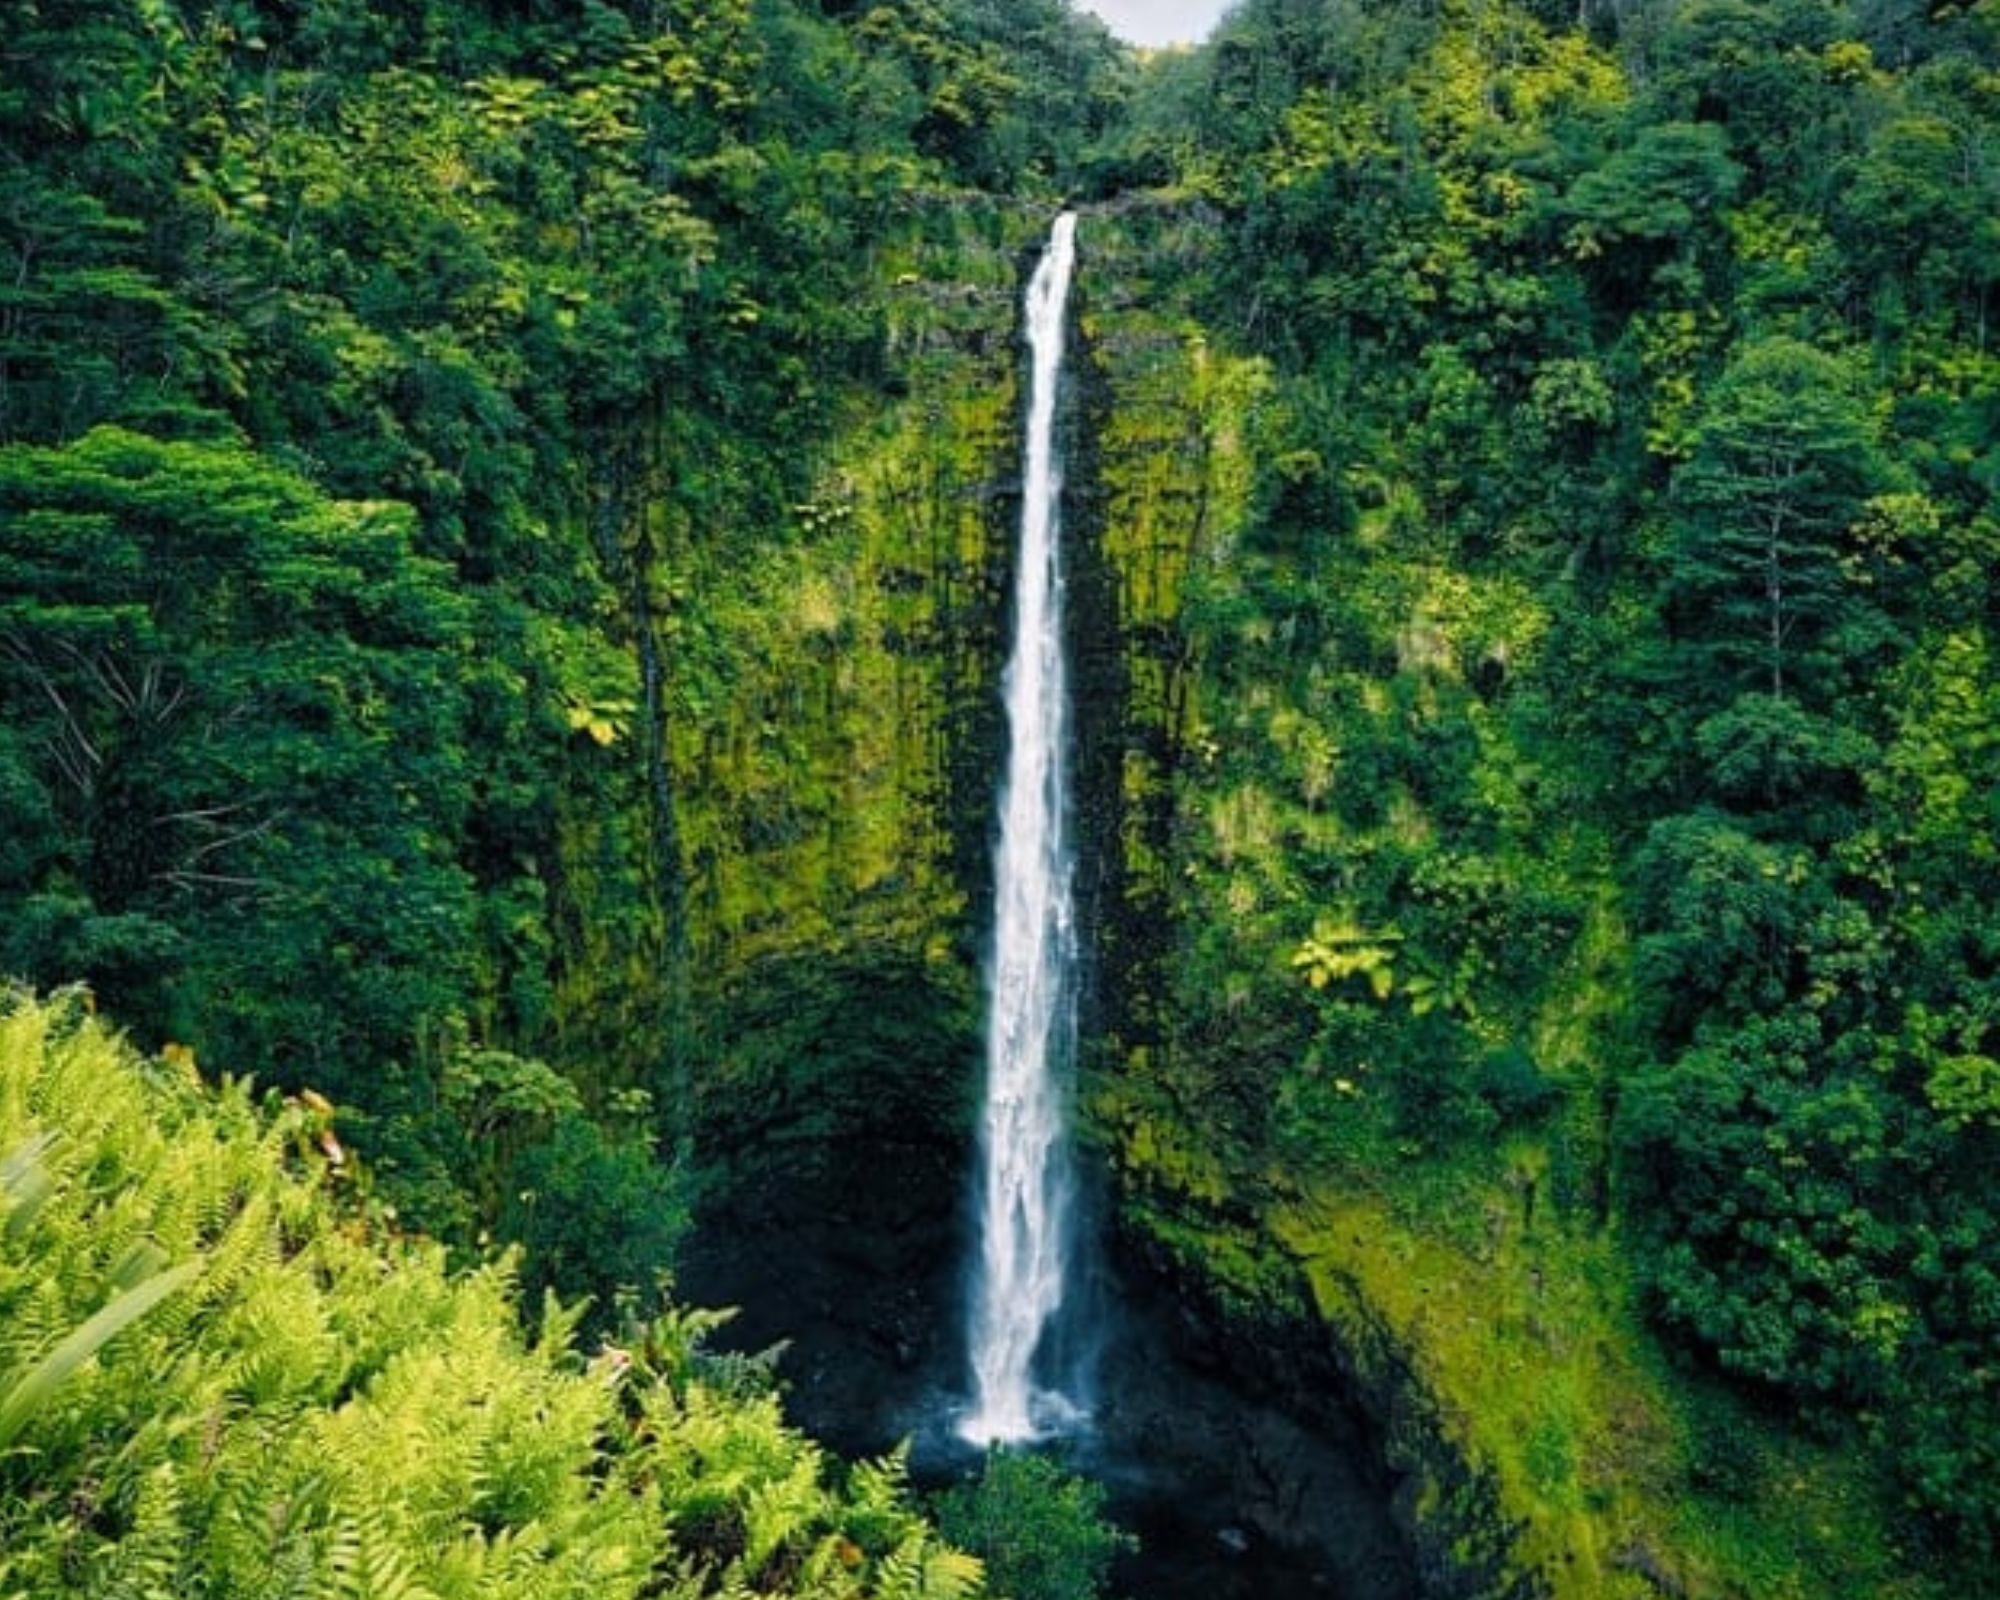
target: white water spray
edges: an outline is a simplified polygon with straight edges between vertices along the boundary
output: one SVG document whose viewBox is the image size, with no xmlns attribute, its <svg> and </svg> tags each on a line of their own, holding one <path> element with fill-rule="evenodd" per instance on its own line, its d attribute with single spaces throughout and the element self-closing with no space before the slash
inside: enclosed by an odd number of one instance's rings
<svg viewBox="0 0 2000 1600">
<path fill-rule="evenodd" d="M 1061 485 L 1054 435 L 1069 284 L 1074 261 L 1075 216 L 1061 215 L 1027 290 L 1025 311 L 1031 366 L 1015 600 L 1015 641 L 1004 679 L 1010 755 L 1001 799 L 988 996 L 986 1104 L 981 1128 L 978 1209 L 980 1245 L 970 1322 L 971 1408 L 958 1427 L 962 1438 L 981 1446 L 1023 1442 L 1077 1419 L 1079 1407 L 1059 1387 L 1035 1381 L 1036 1354 L 1064 1296 L 1071 1203 L 1064 1097 L 1075 1042 L 1073 860 L 1067 836 L 1069 699 L 1064 658 L 1058 507 Z"/>
</svg>

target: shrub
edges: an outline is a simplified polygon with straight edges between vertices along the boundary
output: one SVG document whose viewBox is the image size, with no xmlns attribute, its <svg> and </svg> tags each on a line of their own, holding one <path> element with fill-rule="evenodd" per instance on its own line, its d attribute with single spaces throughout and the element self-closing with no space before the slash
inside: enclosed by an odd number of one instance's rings
<svg viewBox="0 0 2000 1600">
<path fill-rule="evenodd" d="M 1093 1481 L 1067 1472 L 1057 1461 L 1041 1455 L 999 1449 L 988 1456 L 981 1478 L 950 1489 L 938 1501 L 938 1520 L 947 1537 L 984 1558 L 991 1588 L 1016 1600 L 1097 1600 L 1116 1555 L 1137 1546 L 1132 1536 L 1103 1519 L 1104 1489 Z"/>
</svg>

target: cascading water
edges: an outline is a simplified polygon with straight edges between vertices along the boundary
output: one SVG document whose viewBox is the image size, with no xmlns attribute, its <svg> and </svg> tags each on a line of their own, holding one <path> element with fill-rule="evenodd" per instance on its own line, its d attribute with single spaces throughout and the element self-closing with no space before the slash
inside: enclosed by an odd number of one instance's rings
<svg viewBox="0 0 2000 1600">
<path fill-rule="evenodd" d="M 1077 1421 L 1081 1409 L 1059 1382 L 1037 1381 L 1036 1358 L 1065 1294 L 1072 1198 L 1063 1101 L 1075 1044 L 1073 866 L 1067 815 L 1069 701 L 1064 656 L 1058 509 L 1062 481 L 1054 438 L 1069 285 L 1075 257 L 1075 216 L 1062 214 L 1028 286 L 1024 309 L 1031 363 L 1015 600 L 1015 641 L 1004 679 L 1009 748 L 995 867 L 995 912 L 988 979 L 987 1076 L 977 1199 L 978 1250 L 969 1329 L 972 1396 L 957 1431 L 977 1446 L 1023 1442 Z"/>
</svg>

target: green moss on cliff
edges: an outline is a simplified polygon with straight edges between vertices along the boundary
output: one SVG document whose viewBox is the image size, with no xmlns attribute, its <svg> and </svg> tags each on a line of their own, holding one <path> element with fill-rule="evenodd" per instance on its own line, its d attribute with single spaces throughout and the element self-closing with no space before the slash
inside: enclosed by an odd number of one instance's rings
<svg viewBox="0 0 2000 1600">
<path fill-rule="evenodd" d="M 1439 1405 L 1446 1434 L 1494 1484 L 1499 1507 L 1520 1529 L 1513 1554 L 1558 1596 L 1765 1595 L 1797 1600 L 1837 1590 L 1881 1595 L 1924 1592 L 1897 1574 L 1895 1554 L 1870 1543 L 1884 1512 L 1867 1477 L 1838 1454 L 1739 1417 L 1729 1437 L 1717 1438 L 1716 1398 L 1668 1367 L 1639 1314 L 1630 1266 L 1612 1236 L 1523 1205 L 1532 1188 L 1469 1182 L 1444 1195 L 1432 1184 L 1413 1197 L 1319 1189 L 1273 1206 L 1265 1223 L 1305 1270 L 1332 1336 L 1346 1344 L 1381 1328 L 1408 1363 L 1407 1379 Z M 1477 1239 L 1449 1238 L 1422 1220 L 1438 1204 L 1473 1221 Z M 1517 1144 L 1506 1151 L 1512 1172 L 1525 1175 L 1538 1150 Z"/>
<path fill-rule="evenodd" d="M 702 545 L 674 561 L 674 583 L 701 599 L 673 613 L 674 757 L 690 886 L 691 938 L 699 967 L 718 980 L 774 955 L 888 943 L 936 956 L 963 944 L 984 762 L 993 740 L 987 701 L 998 657 L 1000 570 L 1014 451 L 1016 259 L 1039 220 L 981 197 L 942 195 L 879 243 L 889 406 L 859 413 L 829 443 L 805 497 L 787 509 L 787 525 L 750 544 Z"/>
</svg>

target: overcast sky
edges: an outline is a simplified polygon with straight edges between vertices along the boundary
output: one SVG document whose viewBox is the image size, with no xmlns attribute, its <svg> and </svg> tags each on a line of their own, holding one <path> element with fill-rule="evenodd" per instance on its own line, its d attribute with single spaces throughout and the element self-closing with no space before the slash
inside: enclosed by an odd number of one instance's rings
<svg viewBox="0 0 2000 1600">
<path fill-rule="evenodd" d="M 1080 0 L 1081 8 L 1095 13 L 1119 36 L 1134 44 L 1157 45 L 1200 42 L 1229 7 L 1234 0 Z"/>
</svg>

